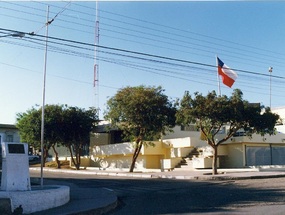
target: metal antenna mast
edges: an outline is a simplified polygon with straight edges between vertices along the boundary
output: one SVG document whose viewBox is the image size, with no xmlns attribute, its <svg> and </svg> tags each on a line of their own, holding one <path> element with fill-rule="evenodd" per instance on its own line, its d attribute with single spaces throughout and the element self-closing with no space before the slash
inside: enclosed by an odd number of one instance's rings
<svg viewBox="0 0 285 215">
<path fill-rule="evenodd" d="M 97 110 L 99 116 L 99 66 L 97 62 L 98 52 L 97 53 L 97 48 L 99 44 L 99 27 L 98 10 L 98 1 L 96 1 L 96 12 L 95 29 L 95 40 L 94 57 L 94 77 L 93 84 L 95 95 L 95 107 Z"/>
</svg>

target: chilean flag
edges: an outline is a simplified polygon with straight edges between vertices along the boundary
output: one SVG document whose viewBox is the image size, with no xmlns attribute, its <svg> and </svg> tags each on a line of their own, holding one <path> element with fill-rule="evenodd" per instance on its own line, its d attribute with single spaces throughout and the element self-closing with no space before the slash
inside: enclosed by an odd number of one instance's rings
<svg viewBox="0 0 285 215">
<path fill-rule="evenodd" d="M 231 87 L 234 83 L 237 77 L 238 77 L 236 73 L 227 66 L 217 57 L 218 69 L 218 73 L 221 77 L 222 75 L 222 81 L 226 86 Z"/>
</svg>

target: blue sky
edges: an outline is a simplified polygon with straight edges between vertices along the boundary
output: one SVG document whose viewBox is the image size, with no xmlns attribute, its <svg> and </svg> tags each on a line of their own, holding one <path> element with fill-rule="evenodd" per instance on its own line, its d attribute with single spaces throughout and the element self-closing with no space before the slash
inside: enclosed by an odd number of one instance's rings
<svg viewBox="0 0 285 215">
<path fill-rule="evenodd" d="M 95 89 L 93 85 L 93 70 L 95 62 L 94 57 L 96 3 L 91 1 L 52 2 L 34 1 L 0 1 L 0 60 L 0 123 L 15 123 L 17 113 L 24 112 L 34 106 L 42 104 L 43 71 L 44 67 L 44 43 L 43 38 L 27 36 L 23 38 L 1 37 L 8 34 L 6 29 L 24 32 L 34 32 L 38 35 L 45 35 L 45 28 L 47 5 L 49 5 L 49 19 L 56 17 L 49 27 L 49 36 L 89 44 L 74 48 L 77 44 L 54 40 L 48 43 L 46 94 L 46 104 L 64 104 L 85 108 L 93 106 L 100 107 L 100 115 L 102 119 L 107 99 L 114 95 L 121 87 L 142 85 L 151 86 L 162 86 L 170 99 L 181 98 L 187 89 L 191 94 L 197 91 L 205 95 L 212 90 L 218 91 L 216 63 L 216 54 L 228 66 L 237 71 L 238 77 L 231 89 L 221 83 L 221 93 L 230 96 L 234 88 L 242 89 L 245 99 L 251 102 L 259 102 L 266 106 L 270 106 L 270 79 L 268 68 L 273 67 L 271 82 L 271 108 L 285 106 L 285 76 L 284 72 L 285 62 L 284 40 L 285 36 L 285 1 L 254 1 L 250 2 L 240 1 L 179 1 L 147 2 L 127 1 L 117 2 L 98 1 L 98 16 L 100 32 L 99 45 L 104 47 L 97 49 L 96 62 L 99 66 L 99 77 Z M 158 56 L 146 56 L 145 54 Z M 123 49 L 118 51 L 113 49 Z"/>
</svg>

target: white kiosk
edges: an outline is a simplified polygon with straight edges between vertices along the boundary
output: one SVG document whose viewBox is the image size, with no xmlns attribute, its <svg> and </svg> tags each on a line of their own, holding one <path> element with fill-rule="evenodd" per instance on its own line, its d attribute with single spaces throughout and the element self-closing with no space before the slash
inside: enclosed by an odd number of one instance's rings
<svg viewBox="0 0 285 215">
<path fill-rule="evenodd" d="M 10 191 L 27 191 L 31 190 L 30 176 L 29 171 L 28 146 L 28 144 L 24 143 L 2 142 L 2 171 L 1 186 L 1 190 Z"/>
</svg>

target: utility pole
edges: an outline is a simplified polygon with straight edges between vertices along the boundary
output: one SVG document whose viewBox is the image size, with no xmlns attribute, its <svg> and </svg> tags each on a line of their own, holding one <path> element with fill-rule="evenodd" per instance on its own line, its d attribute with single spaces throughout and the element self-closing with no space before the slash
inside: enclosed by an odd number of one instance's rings
<svg viewBox="0 0 285 215">
<path fill-rule="evenodd" d="M 53 19 L 49 21 L 49 6 L 47 6 L 47 11 L 45 27 L 46 26 L 45 46 L 44 64 L 43 79 L 42 100 L 42 108 L 41 127 L 41 182 L 40 184 L 42 189 L 43 187 L 43 175 L 44 157 L 44 131 L 45 113 L 45 97 L 46 79 L 47 61 L 48 40 L 48 26 L 52 23 L 54 19 Z"/>
</svg>

